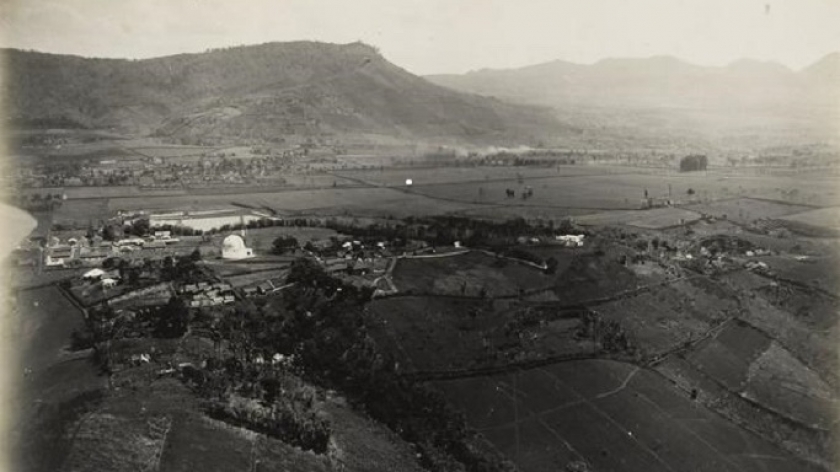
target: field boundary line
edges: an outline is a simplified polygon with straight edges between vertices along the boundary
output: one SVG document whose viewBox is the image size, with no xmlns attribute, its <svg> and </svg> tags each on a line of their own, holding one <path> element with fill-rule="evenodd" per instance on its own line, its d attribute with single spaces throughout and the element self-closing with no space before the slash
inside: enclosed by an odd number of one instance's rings
<svg viewBox="0 0 840 472">
<path fill-rule="evenodd" d="M 594 411 L 599 415 L 606 419 L 620 432 L 624 431 L 641 450 L 646 452 L 662 465 L 670 472 L 677 472 L 664 460 L 654 451 L 633 435 L 631 431 L 597 406 L 591 399 L 584 396 L 564 382 L 555 374 L 541 368 L 541 371 L 558 381 L 572 392 Z"/>
<path fill-rule="evenodd" d="M 810 454 L 814 451 L 801 451 L 802 442 L 791 444 L 787 441 L 778 439 L 771 434 L 776 429 L 771 429 L 769 433 L 758 428 L 750 421 L 743 419 L 736 405 L 734 412 L 731 406 L 729 411 L 721 405 L 722 400 L 718 399 L 711 401 L 697 400 L 702 407 L 738 427 L 739 432 L 744 431 L 754 434 L 790 454 L 792 458 L 805 463 L 818 466 L 825 470 L 829 470 L 834 467 L 820 461 L 813 461 L 806 458 L 802 454 Z M 720 395 L 727 397 L 731 401 L 743 401 L 746 407 L 762 415 L 769 415 L 774 418 L 789 426 L 796 427 L 801 424 L 779 414 L 728 389 L 716 379 L 687 362 L 686 363 L 690 368 L 720 390 Z M 689 394 L 688 389 L 675 380 L 658 369 L 650 369 L 678 389 Z M 825 431 L 814 430 L 806 426 L 805 432 L 811 435 L 823 435 Z M 804 444 L 814 444 L 812 441 Z M 819 439 L 811 437 L 810 439 Z M 697 382 L 693 383 L 698 386 Z"/>
<path fill-rule="evenodd" d="M 561 405 L 537 412 L 532 410 L 527 416 L 523 417 L 503 423 L 476 429 L 478 432 L 500 429 L 512 426 L 518 423 L 523 423 L 532 419 L 537 419 L 543 415 L 550 414 L 585 403 L 583 400 L 576 400 L 574 401 L 568 402 Z"/>
<path fill-rule="evenodd" d="M 705 445 L 711 450 L 715 452 L 721 459 L 738 470 L 744 470 L 729 459 L 729 457 L 704 439 L 690 428 L 686 426 L 680 421 L 676 421 L 678 427 L 689 433 L 692 436 Z M 664 415 L 669 417 L 671 416 L 667 411 L 662 408 L 655 402 L 648 398 L 644 393 L 638 392 L 639 397 L 643 399 Z"/>
<path fill-rule="evenodd" d="M 637 365 L 628 375 L 621 383 L 619 386 L 614 389 L 595 395 L 594 399 L 595 398 L 600 399 L 605 398 L 618 393 L 626 388 L 632 379 L 642 368 L 641 366 Z"/>
<path fill-rule="evenodd" d="M 515 362 L 501 366 L 495 366 L 467 369 L 442 370 L 434 371 L 418 371 L 401 374 L 401 377 L 411 381 L 420 382 L 446 380 L 454 380 L 466 378 L 506 374 L 514 371 L 529 370 L 569 361 L 600 359 L 610 359 L 609 357 L 603 356 L 598 352 L 580 352 L 557 355 L 537 359 Z"/>
</svg>

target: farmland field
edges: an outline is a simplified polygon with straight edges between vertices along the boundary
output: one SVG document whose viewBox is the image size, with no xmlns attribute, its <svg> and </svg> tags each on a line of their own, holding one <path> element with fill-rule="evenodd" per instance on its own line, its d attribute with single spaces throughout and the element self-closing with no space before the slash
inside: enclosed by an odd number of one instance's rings
<svg viewBox="0 0 840 472">
<path fill-rule="evenodd" d="M 787 215 L 792 215 L 809 210 L 813 207 L 749 198 L 735 198 L 715 201 L 710 203 L 691 205 L 684 207 L 690 210 L 720 218 L 724 218 L 745 224 L 758 219 L 769 219 L 781 217 Z"/>
<path fill-rule="evenodd" d="M 157 197 L 186 194 L 186 191 L 179 189 L 163 189 L 147 190 L 132 186 L 121 186 L 119 187 L 65 187 L 64 192 L 68 200 L 81 199 L 124 197 L 136 196 L 151 197 Z"/>
<path fill-rule="evenodd" d="M 797 320 L 797 316 L 782 309 L 762 297 L 748 298 L 744 306 L 745 310 L 738 316 L 760 330 L 768 336 L 782 344 L 804 364 L 811 369 L 836 388 L 840 383 L 840 360 L 837 355 L 837 343 L 836 338 L 831 331 L 826 332 L 816 331 L 805 323 Z M 742 300 L 747 297 L 741 296 Z"/>
<path fill-rule="evenodd" d="M 805 211 L 799 213 L 786 215 L 782 218 L 785 221 L 821 228 L 825 228 L 831 230 L 840 230 L 840 207 L 825 208 Z"/>
<path fill-rule="evenodd" d="M 837 396 L 835 391 L 810 369 L 805 366 L 776 342 L 772 342 L 748 368 L 746 383 L 743 390 L 745 396 L 789 418 L 810 426 L 828 429 L 833 421 L 833 413 L 837 411 Z"/>
<path fill-rule="evenodd" d="M 770 344 L 771 340 L 761 332 L 747 325 L 738 323 L 729 323 L 714 337 L 703 343 L 686 357 L 689 362 L 703 372 L 725 385 L 730 391 L 740 392 L 745 386 L 750 366 L 767 348 Z"/>
<path fill-rule="evenodd" d="M 735 173 L 727 174 L 715 173 L 678 173 L 627 168 L 622 172 L 595 174 L 594 167 L 589 167 L 591 174 L 573 176 L 553 175 L 549 169 L 542 178 L 529 181 L 526 177 L 521 185 L 516 182 L 474 181 L 416 187 L 413 191 L 438 197 L 470 202 L 501 203 L 506 202 L 505 189 L 512 188 L 517 191 L 516 202 L 528 205 L 575 209 L 603 210 L 640 208 L 646 189 L 649 196 L 655 198 L 669 198 L 679 201 L 694 199 L 715 199 L 739 197 L 753 197 L 780 200 L 796 204 L 831 205 L 837 201 L 833 181 L 824 179 L 799 180 L 795 178 L 766 176 L 758 177 Z M 526 186 L 533 187 L 533 197 L 523 201 L 518 198 L 521 191 Z M 790 194 L 790 189 L 798 189 L 798 193 Z M 689 189 L 693 190 L 694 196 L 687 195 Z"/>
<path fill-rule="evenodd" d="M 413 258 L 400 259 L 394 271 L 394 281 L 399 291 L 421 294 L 459 295 L 477 297 L 483 294 L 488 297 L 511 296 L 519 294 L 521 290 L 527 291 L 550 287 L 554 276 L 545 275 L 541 270 L 517 262 L 496 258 L 483 253 L 472 251 L 467 253 L 448 257 Z"/>
<path fill-rule="evenodd" d="M 630 297 L 598 305 L 595 309 L 607 319 L 621 323 L 644 353 L 650 355 L 663 352 L 677 347 L 683 343 L 697 338 L 707 332 L 711 327 L 725 319 L 728 313 L 734 312 L 735 305 L 732 300 L 721 299 L 688 281 L 681 281 Z"/>
<path fill-rule="evenodd" d="M 773 182 L 774 177 L 759 179 L 744 175 L 698 175 L 666 173 L 645 169 L 602 168 L 593 166 L 569 166 L 558 168 L 520 168 L 391 169 L 384 171 L 346 171 L 339 175 L 368 182 L 375 187 L 360 187 L 358 182 L 328 175 L 296 176 L 295 187 L 256 190 L 252 187 L 209 193 L 200 188 L 192 192 L 181 190 L 142 191 L 134 187 L 66 189 L 70 198 L 56 213 L 56 221 L 68 221 L 74 218 L 100 218 L 115 210 L 190 210 L 235 208 L 237 204 L 261 208 L 270 208 L 280 213 L 307 213 L 327 215 L 385 216 L 402 217 L 453 213 L 498 219 L 521 217 L 554 219 L 572 216 L 587 224 L 625 224 L 647 228 L 661 228 L 697 219 L 697 213 L 671 208 L 636 212 L 614 211 L 640 209 L 645 190 L 652 196 L 663 197 L 672 191 L 674 195 L 684 195 L 688 188 L 725 200 L 692 206 L 712 214 L 727 214 L 730 218 L 747 217 L 774 217 L 809 209 L 804 206 L 737 197 L 779 198 L 789 180 Z M 425 176 L 429 181 L 406 188 L 403 181 L 407 175 Z M 826 182 L 818 181 L 808 189 L 824 195 L 817 204 L 828 198 Z M 525 187 L 533 188 L 533 197 L 523 201 L 519 196 Z M 784 198 L 793 202 L 802 201 L 805 194 L 801 192 L 794 197 L 785 192 Z M 330 186 L 334 182 L 342 184 L 335 188 L 305 189 L 306 186 Z M 507 188 L 516 190 L 516 199 L 505 198 Z M 517 180 L 517 173 L 523 173 L 521 185 Z"/>
<path fill-rule="evenodd" d="M 191 156 L 200 157 L 202 153 L 211 152 L 215 151 L 215 148 L 199 146 L 160 145 L 134 145 L 130 146 L 126 146 L 125 149 L 137 155 L 152 157 L 168 158 L 171 157 L 186 157 Z"/>
<path fill-rule="evenodd" d="M 64 201 L 62 205 L 53 212 L 53 223 L 72 225 L 79 227 L 86 227 L 92 222 L 96 222 L 102 219 L 106 219 L 112 215 L 113 210 L 108 208 L 108 200 L 104 199 L 92 199 L 88 200 L 70 200 Z"/>
<path fill-rule="evenodd" d="M 577 312 L 561 313 L 551 309 L 549 313 L 537 313 L 508 301 L 485 301 L 480 303 L 475 300 L 441 297 L 398 296 L 376 300 L 370 304 L 368 325 L 378 343 L 401 363 L 404 371 L 434 371 L 494 367 L 515 361 L 573 354 L 591 354 L 596 350 L 593 341 L 576 336 L 580 323 Z M 523 322 L 531 316 L 538 316 L 545 323 L 531 323 Z"/>
<path fill-rule="evenodd" d="M 749 383 L 745 392 L 734 392 L 726 388 L 717 380 L 704 374 L 689 362 L 677 356 L 672 356 L 654 368 L 684 391 L 696 392 L 698 402 L 718 412 L 725 418 L 742 425 L 786 451 L 812 463 L 821 465 L 823 470 L 835 470 L 826 460 L 833 454 L 836 438 L 832 433 L 826 434 L 802 424 L 799 419 L 790 419 L 815 408 L 825 408 L 826 404 L 820 405 L 812 400 L 819 397 L 819 393 L 811 392 L 811 399 L 786 391 L 790 386 L 797 390 L 804 386 L 796 384 L 804 377 L 800 372 L 795 379 L 786 379 L 773 376 L 766 376 L 761 373 L 761 365 L 757 365 L 750 374 L 755 384 Z M 773 391 L 779 398 L 767 405 L 753 403 L 758 399 L 768 401 L 769 397 L 762 398 L 758 395 Z M 769 349 L 765 352 L 772 361 L 785 361 L 786 356 L 779 357 Z M 795 368 L 795 364 L 773 367 L 777 374 L 781 368 Z M 774 409 L 782 406 L 782 414 Z M 759 358 L 758 362 L 767 362 L 767 359 Z M 767 470 L 776 470 L 773 466 Z"/>
<path fill-rule="evenodd" d="M 524 204 L 520 200 L 491 205 L 476 206 L 472 208 L 453 211 L 454 214 L 497 221 L 502 221 L 520 218 L 550 220 L 557 222 L 581 215 L 587 215 L 594 211 L 590 209 L 570 208 L 562 208 L 551 206 L 544 206 Z"/>
<path fill-rule="evenodd" d="M 642 228 L 657 229 L 681 225 L 698 220 L 700 215 L 695 212 L 673 207 L 644 210 L 591 213 L 584 216 L 574 218 L 574 222 L 584 225 L 628 225 Z"/>
<path fill-rule="evenodd" d="M 809 286 L 819 288 L 835 295 L 840 295 L 840 259 L 833 254 L 820 254 L 805 261 L 799 261 L 793 258 L 781 256 L 768 256 L 762 258 L 779 277 Z"/>
<path fill-rule="evenodd" d="M 396 216 L 439 214 L 475 207 L 475 205 L 435 201 L 422 196 L 414 195 L 390 189 L 376 188 L 330 188 L 311 190 L 292 190 L 279 192 L 226 194 L 220 195 L 182 195 L 163 198 L 144 198 L 138 197 L 110 198 L 108 205 L 114 212 L 118 209 L 133 210 L 151 209 L 158 210 L 182 210 L 225 209 L 236 208 L 236 204 L 252 207 L 270 208 L 281 213 L 292 213 L 303 212 L 327 215 Z"/>
<path fill-rule="evenodd" d="M 811 328 L 816 332 L 826 332 L 838 326 L 838 317 L 840 317 L 840 301 L 827 295 L 798 287 L 775 284 L 771 287 L 765 278 L 766 285 L 757 290 L 756 293 L 761 295 L 775 306 L 792 314 L 798 323 Z"/>
<path fill-rule="evenodd" d="M 689 399 L 688 395 L 655 373 L 626 364 L 609 361 L 574 361 L 510 374 L 437 382 L 433 383 L 450 401 L 465 413 L 469 422 L 499 449 L 505 453 L 525 472 L 562 470 L 563 465 L 571 460 L 586 461 L 594 470 L 627 472 L 668 471 L 745 470 L 804 471 L 810 468 L 756 436 L 741 429 Z"/>
<path fill-rule="evenodd" d="M 520 175 L 523 180 L 544 178 L 548 176 L 568 176 L 595 175 L 620 172 L 626 172 L 626 169 L 615 167 L 575 166 L 539 167 L 484 166 L 486 167 L 445 167 L 391 168 L 380 170 L 351 170 L 338 172 L 334 174 L 376 185 L 391 186 L 404 186 L 407 179 L 412 179 L 414 186 L 418 187 L 435 186 L 448 183 L 481 182 L 497 180 L 507 180 L 516 183 Z"/>
</svg>

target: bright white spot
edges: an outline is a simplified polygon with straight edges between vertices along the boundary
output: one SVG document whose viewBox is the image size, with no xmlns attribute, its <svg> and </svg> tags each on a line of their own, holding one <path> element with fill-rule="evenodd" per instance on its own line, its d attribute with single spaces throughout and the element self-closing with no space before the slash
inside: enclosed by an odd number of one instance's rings
<svg viewBox="0 0 840 472">
<path fill-rule="evenodd" d="M 407 185 L 405 186 L 409 186 L 413 185 L 413 180 L 411 179 L 406 179 L 405 184 Z"/>
</svg>

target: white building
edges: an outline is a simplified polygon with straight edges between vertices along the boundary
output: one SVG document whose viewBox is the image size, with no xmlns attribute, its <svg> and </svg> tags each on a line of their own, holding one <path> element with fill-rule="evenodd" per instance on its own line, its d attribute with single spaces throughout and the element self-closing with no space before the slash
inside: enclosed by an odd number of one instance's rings
<svg viewBox="0 0 840 472">
<path fill-rule="evenodd" d="M 91 280 L 96 280 L 101 278 L 106 273 L 102 269 L 96 268 L 93 269 L 83 274 L 82 278 L 84 279 Z"/>
<path fill-rule="evenodd" d="M 238 235 L 229 235 L 223 240 L 222 247 L 222 259 L 241 259 L 254 257 L 253 250 L 245 246 L 245 243 L 242 237 Z"/>
<path fill-rule="evenodd" d="M 584 239 L 585 235 L 560 235 L 555 237 L 556 240 L 561 243 L 567 247 L 582 247 L 584 244 Z"/>
</svg>

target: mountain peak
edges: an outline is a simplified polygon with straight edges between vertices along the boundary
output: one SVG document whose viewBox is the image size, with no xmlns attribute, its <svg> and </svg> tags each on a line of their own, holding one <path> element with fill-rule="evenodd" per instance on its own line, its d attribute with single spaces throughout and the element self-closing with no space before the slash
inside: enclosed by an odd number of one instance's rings
<svg viewBox="0 0 840 472">
<path fill-rule="evenodd" d="M 521 143 L 557 125 L 549 111 L 527 106 L 507 104 L 483 97 L 455 92 L 424 80 L 385 60 L 376 47 L 360 42 L 342 44 L 302 41 L 234 47 L 134 61 L 103 60 L 25 52 L 7 54 L 9 96 L 7 117 L 19 126 L 43 127 L 53 123 L 72 123 L 81 128 L 114 128 L 129 134 L 149 134 L 174 142 L 212 145 L 246 139 L 292 142 L 302 136 L 380 135 L 403 139 L 447 139 L 466 142 Z"/>
<path fill-rule="evenodd" d="M 835 82 L 835 87 L 840 79 L 840 51 L 835 51 L 824 56 L 816 62 L 805 68 L 802 72 L 808 76 L 822 80 Z"/>
</svg>

